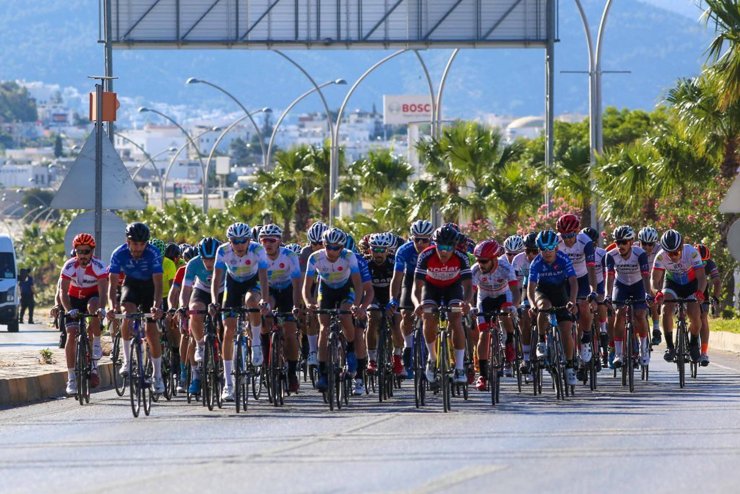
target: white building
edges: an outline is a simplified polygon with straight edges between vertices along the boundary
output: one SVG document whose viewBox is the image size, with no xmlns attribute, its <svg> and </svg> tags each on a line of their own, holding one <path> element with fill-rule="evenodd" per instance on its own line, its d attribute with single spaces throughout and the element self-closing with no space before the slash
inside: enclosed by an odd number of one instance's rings
<svg viewBox="0 0 740 494">
<path fill-rule="evenodd" d="M 46 165 L 36 164 L 17 164 L 9 162 L 5 162 L 0 168 L 0 184 L 7 188 L 11 187 L 24 188 L 48 187 L 52 180 L 52 176 L 50 168 Z"/>
</svg>

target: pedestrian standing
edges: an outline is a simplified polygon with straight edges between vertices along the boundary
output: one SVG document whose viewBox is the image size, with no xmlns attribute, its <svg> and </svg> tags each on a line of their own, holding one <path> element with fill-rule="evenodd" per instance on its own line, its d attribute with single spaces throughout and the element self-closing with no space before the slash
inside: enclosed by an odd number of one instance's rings
<svg viewBox="0 0 740 494">
<path fill-rule="evenodd" d="M 35 294 L 33 278 L 30 274 L 30 270 L 24 267 L 20 272 L 19 280 L 20 292 L 20 313 L 19 322 L 23 322 L 24 313 L 28 308 L 28 324 L 34 324 L 33 317 L 35 302 Z"/>
</svg>

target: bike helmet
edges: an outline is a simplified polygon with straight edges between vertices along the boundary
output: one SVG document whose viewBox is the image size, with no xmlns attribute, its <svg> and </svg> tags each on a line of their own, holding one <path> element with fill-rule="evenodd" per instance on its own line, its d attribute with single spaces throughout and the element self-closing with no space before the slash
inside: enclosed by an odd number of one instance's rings
<svg viewBox="0 0 740 494">
<path fill-rule="evenodd" d="M 257 239 L 259 236 L 260 230 L 261 232 L 262 225 L 255 225 L 251 230 L 251 234 L 253 239 Z"/>
<path fill-rule="evenodd" d="M 205 237 L 201 239 L 198 245 L 198 252 L 201 258 L 207 259 L 211 259 L 216 257 L 216 253 L 220 243 L 216 238 L 212 237 Z"/>
<path fill-rule="evenodd" d="M 586 235 L 591 239 L 594 244 L 598 243 L 599 235 L 598 231 L 595 229 L 591 227 L 585 227 L 579 232 Z"/>
<path fill-rule="evenodd" d="M 473 251 L 473 255 L 477 258 L 488 259 L 494 259 L 498 257 L 500 246 L 496 240 L 491 239 L 489 240 L 485 240 L 481 242 L 476 245 Z"/>
<path fill-rule="evenodd" d="M 660 240 L 660 244 L 662 249 L 668 252 L 673 252 L 677 251 L 681 248 L 682 242 L 682 237 L 680 233 L 672 229 L 670 229 L 664 232 Z"/>
<path fill-rule="evenodd" d="M 358 248 L 359 248 L 361 252 L 366 253 L 368 249 L 369 249 L 371 245 L 370 242 L 371 234 L 367 234 L 362 237 L 362 238 L 358 243 Z"/>
<path fill-rule="evenodd" d="M 163 255 L 166 247 L 165 242 L 157 238 L 152 238 L 149 242 L 159 253 L 160 257 Z"/>
<path fill-rule="evenodd" d="M 259 234 L 259 238 L 266 237 L 282 237 L 282 229 L 278 226 L 274 224 L 267 224 L 261 228 Z"/>
<path fill-rule="evenodd" d="M 73 249 L 81 245 L 86 245 L 94 249 L 96 247 L 96 243 L 94 237 L 87 233 L 80 233 L 74 237 L 73 242 Z"/>
<path fill-rule="evenodd" d="M 287 249 L 296 254 L 300 254 L 300 253 L 302 249 L 301 245 L 300 245 L 296 243 L 292 243 L 285 246 Z"/>
<path fill-rule="evenodd" d="M 559 240 L 557 235 L 554 231 L 550 230 L 545 230 L 540 232 L 537 236 L 536 241 L 537 245 L 540 250 L 553 250 L 557 247 Z"/>
<path fill-rule="evenodd" d="M 532 233 L 527 234 L 524 238 L 523 244 L 526 249 L 536 249 L 538 248 L 536 240 L 538 234 L 534 232 L 530 232 Z"/>
<path fill-rule="evenodd" d="M 320 243 L 323 241 L 323 237 L 324 233 L 328 230 L 328 226 L 322 222 L 319 221 L 311 225 L 307 232 L 308 240 L 312 243 Z"/>
<path fill-rule="evenodd" d="M 647 243 L 652 243 L 654 244 L 658 242 L 659 236 L 657 230 L 654 228 L 649 226 L 641 229 L 638 234 L 638 238 L 640 242 Z"/>
<path fill-rule="evenodd" d="M 183 250 L 182 253 L 182 257 L 185 262 L 187 262 L 198 255 L 198 251 L 197 247 L 189 246 Z"/>
<path fill-rule="evenodd" d="M 703 261 L 707 261 L 707 260 L 711 259 L 711 255 L 710 251 L 706 245 L 700 243 L 695 245 L 696 250 L 698 251 Z"/>
<path fill-rule="evenodd" d="M 126 234 L 126 238 L 135 242 L 147 242 L 150 237 L 150 231 L 148 227 L 144 223 L 138 222 L 127 225 L 125 233 Z"/>
<path fill-rule="evenodd" d="M 323 233 L 322 238 L 324 244 L 338 244 L 345 245 L 347 241 L 347 235 L 339 228 L 334 227 L 328 229 Z"/>
<path fill-rule="evenodd" d="M 512 253 L 516 254 L 522 252 L 524 249 L 524 243 L 523 238 L 519 235 L 512 235 L 505 239 L 503 246 L 506 253 Z"/>
<path fill-rule="evenodd" d="M 459 231 L 448 224 L 443 226 L 436 229 L 432 235 L 432 239 L 436 244 L 441 245 L 451 245 L 456 246 L 458 243 L 460 235 Z"/>
<path fill-rule="evenodd" d="M 389 248 L 395 244 L 395 240 L 390 233 L 378 233 L 370 236 L 369 243 L 370 247 L 383 248 Z"/>
<path fill-rule="evenodd" d="M 580 221 L 577 215 L 571 214 L 566 214 L 558 218 L 556 225 L 557 231 L 562 234 L 572 233 L 577 232 L 580 225 Z"/>
<path fill-rule="evenodd" d="M 179 245 L 172 243 L 166 245 L 164 252 L 164 256 L 172 260 L 173 260 L 181 256 L 181 251 Z"/>
<path fill-rule="evenodd" d="M 226 235 L 229 240 L 236 239 L 246 239 L 250 240 L 255 237 L 253 237 L 249 225 L 245 223 L 238 222 L 229 226 L 226 232 Z"/>
<path fill-rule="evenodd" d="M 357 252 L 356 245 L 355 241 L 352 235 L 346 235 L 345 248 L 353 252 Z"/>
<path fill-rule="evenodd" d="M 429 236 L 433 233 L 434 228 L 431 222 L 427 220 L 418 220 L 413 222 L 410 229 L 411 236 Z"/>
<path fill-rule="evenodd" d="M 451 227 L 458 232 L 461 232 L 460 228 L 458 224 L 451 222 L 447 222 L 449 223 L 446 223 L 442 226 L 449 226 Z"/>
<path fill-rule="evenodd" d="M 632 227 L 625 225 L 621 225 L 616 228 L 613 233 L 614 240 L 618 242 L 626 240 L 635 240 L 635 233 Z"/>
<path fill-rule="evenodd" d="M 386 232 L 392 237 L 393 241 L 393 242 L 391 246 L 391 253 L 393 253 L 405 243 L 406 243 L 406 240 L 402 237 L 401 236 L 391 232 Z"/>
</svg>

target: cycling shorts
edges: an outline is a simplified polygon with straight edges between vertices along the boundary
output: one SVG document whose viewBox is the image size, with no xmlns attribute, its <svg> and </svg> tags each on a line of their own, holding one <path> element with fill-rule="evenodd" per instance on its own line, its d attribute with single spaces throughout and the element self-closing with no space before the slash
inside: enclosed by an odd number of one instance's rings
<svg viewBox="0 0 740 494">
<path fill-rule="evenodd" d="M 414 310 L 414 304 L 412 296 L 414 288 L 414 280 L 413 273 L 405 273 L 403 278 L 403 282 L 399 301 L 401 309 Z"/>
<path fill-rule="evenodd" d="M 588 279 L 588 275 L 584 275 L 584 276 L 577 278 L 578 287 L 577 296 L 577 300 L 585 300 L 589 296 L 591 292 L 591 288 Z M 569 287 L 569 284 L 565 285 Z M 568 293 L 570 291 L 568 288 Z"/>
<path fill-rule="evenodd" d="M 245 281 L 240 282 L 227 275 L 226 282 L 226 288 L 224 294 L 225 302 L 224 307 L 229 308 L 239 308 L 243 306 L 246 294 L 251 291 L 257 292 L 261 291 L 257 275 Z"/>
<path fill-rule="evenodd" d="M 562 284 L 551 284 L 545 283 L 536 285 L 535 291 L 537 299 L 547 299 L 553 307 L 565 307 L 569 301 L 566 282 Z M 564 308 L 556 311 L 557 322 L 572 321 L 572 316 L 568 310 Z"/>
<path fill-rule="evenodd" d="M 342 286 L 338 288 L 332 288 L 320 282 L 319 291 L 319 309 L 334 309 L 339 307 L 344 304 L 350 304 L 354 303 L 355 299 L 351 280 L 347 280 L 347 282 Z"/>
<path fill-rule="evenodd" d="M 80 298 L 69 296 L 70 303 L 72 308 L 82 313 L 86 313 L 89 301 L 94 298 L 98 298 L 98 292 L 88 297 Z M 65 316 L 65 325 L 77 325 L 77 319 L 73 320 L 68 317 L 70 316 Z"/>
<path fill-rule="evenodd" d="M 273 289 L 270 290 L 270 294 L 274 301 L 274 308 L 280 312 L 291 312 L 293 308 L 294 304 L 293 295 L 293 288 L 291 284 L 290 286 L 281 290 Z"/>
<path fill-rule="evenodd" d="M 437 287 L 428 283 L 424 283 L 421 292 L 422 305 L 433 305 L 437 306 L 459 304 L 463 302 L 463 289 L 461 283 L 455 283 L 452 285 L 445 287 Z"/>
<path fill-rule="evenodd" d="M 507 309 L 513 306 L 510 300 L 508 300 L 506 294 L 495 297 L 487 297 L 479 301 L 477 305 L 477 308 L 480 313 L 490 312 L 494 312 Z M 485 318 L 479 316 L 478 321 L 480 322 L 484 322 Z"/>
<path fill-rule="evenodd" d="M 208 307 L 212 302 L 211 292 L 206 291 L 198 288 L 194 288 L 192 292 L 190 301 L 191 303 L 195 302 L 203 304 L 205 308 L 209 308 Z"/>
<path fill-rule="evenodd" d="M 664 282 L 662 291 L 666 294 L 670 294 L 674 296 L 674 298 L 695 299 L 695 293 L 698 289 L 698 280 L 695 279 L 687 284 L 683 285 L 677 283 L 664 277 Z"/>
<path fill-rule="evenodd" d="M 644 286 L 642 281 L 629 285 L 624 284 L 619 281 L 616 281 L 613 290 L 612 299 L 616 307 L 624 306 L 624 303 L 629 297 L 640 303 L 638 303 L 632 307 L 636 310 L 644 310 L 648 307 L 645 301 L 645 293 Z"/>
<path fill-rule="evenodd" d="M 144 280 L 135 279 L 127 276 L 124 281 L 121 291 L 121 304 L 126 303 L 130 303 L 148 312 L 150 308 L 155 305 L 154 294 L 154 283 L 152 279 Z"/>
</svg>

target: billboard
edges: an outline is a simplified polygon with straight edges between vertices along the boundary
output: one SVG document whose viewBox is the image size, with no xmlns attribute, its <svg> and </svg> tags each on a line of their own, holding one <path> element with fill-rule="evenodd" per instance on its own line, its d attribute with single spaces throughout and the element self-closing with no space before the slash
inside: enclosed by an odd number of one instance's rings
<svg viewBox="0 0 740 494">
<path fill-rule="evenodd" d="M 384 124 L 389 125 L 403 125 L 411 123 L 431 122 L 432 114 L 432 104 L 430 95 L 383 95 L 383 108 Z"/>
</svg>

